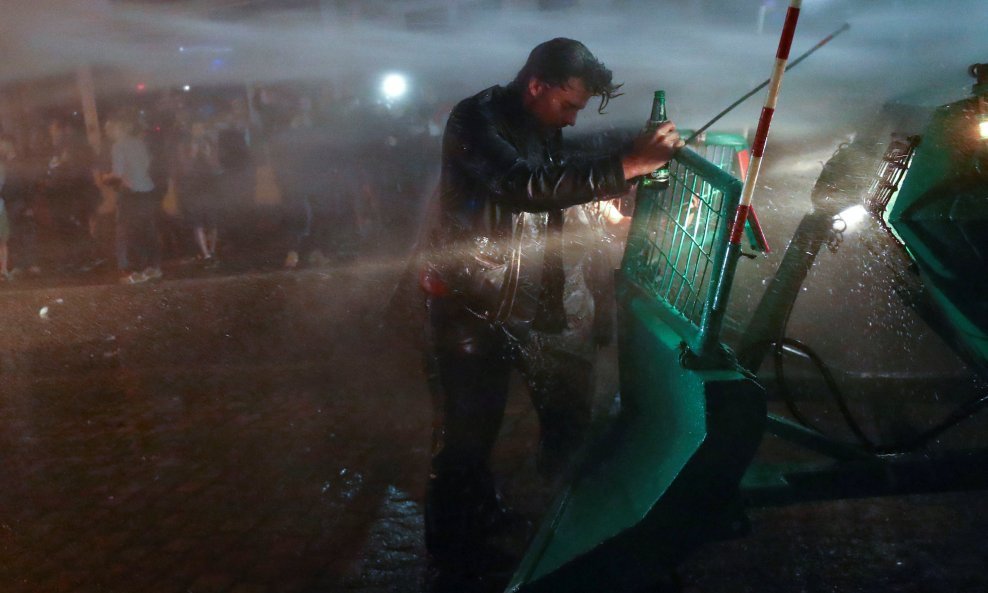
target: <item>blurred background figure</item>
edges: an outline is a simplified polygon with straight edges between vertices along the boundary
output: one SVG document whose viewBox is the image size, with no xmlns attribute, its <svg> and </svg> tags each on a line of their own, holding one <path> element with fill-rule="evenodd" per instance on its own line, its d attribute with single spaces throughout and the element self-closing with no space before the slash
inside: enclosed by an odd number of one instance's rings
<svg viewBox="0 0 988 593">
<path fill-rule="evenodd" d="M 85 272 L 92 281 L 107 277 L 97 267 L 114 258 L 123 276 L 136 281 L 147 266 L 131 259 L 139 252 L 160 253 L 151 259 L 166 264 L 172 257 L 184 262 L 191 256 L 213 269 L 221 235 L 228 272 L 271 265 L 288 268 L 351 261 L 367 255 L 407 248 L 407 238 L 421 216 L 423 199 L 436 183 L 440 127 L 450 105 L 427 93 L 410 93 L 400 100 L 385 100 L 355 79 L 344 84 L 295 80 L 243 88 L 222 85 L 152 89 L 101 95 L 99 105 L 108 114 L 126 113 L 147 152 L 149 187 L 154 186 L 156 248 L 149 250 L 150 235 L 134 236 L 133 196 L 102 183 L 100 171 L 112 170 L 112 135 L 83 134 L 83 118 L 71 103 L 52 105 L 36 113 L 26 112 L 12 135 L 18 158 L 13 174 L 8 166 L 5 200 L 10 233 L 9 250 L 14 276 L 22 270 L 38 273 L 51 266 L 48 282 Z M 192 272 L 174 266 L 179 277 Z"/>
<path fill-rule="evenodd" d="M 49 123 L 50 153 L 46 174 L 42 182 L 43 197 L 48 209 L 55 241 L 66 243 L 71 265 L 84 268 L 92 267 L 97 257 L 95 237 L 96 215 L 101 198 L 96 182 L 96 155 L 79 128 L 69 118 L 55 117 Z"/>
<path fill-rule="evenodd" d="M 8 243 L 10 236 L 10 223 L 6 207 L 4 190 L 6 183 L 6 163 L 13 160 L 15 156 L 13 143 L 0 131 L 0 281 L 10 280 L 10 272 L 8 266 Z"/>
<path fill-rule="evenodd" d="M 138 121 L 134 114 L 125 112 L 117 115 L 109 121 L 106 127 L 107 133 L 113 143 L 111 149 L 112 171 L 103 176 L 103 182 L 115 187 L 118 192 L 118 211 L 121 224 L 119 230 L 123 232 L 123 248 L 127 259 L 118 263 L 126 274 L 120 281 L 129 285 L 161 277 L 161 246 L 157 222 L 161 194 L 155 191 L 156 187 L 151 177 L 151 155 L 143 139 L 139 136 Z"/>
<path fill-rule="evenodd" d="M 216 137 L 218 160 L 222 173 L 218 177 L 217 194 L 218 198 L 216 211 L 218 228 L 222 227 L 225 235 L 242 233 L 244 240 L 253 242 L 249 215 L 253 210 L 255 195 L 256 169 L 253 153 L 249 114 L 246 100 L 241 98 L 229 101 L 226 109 L 219 112 L 214 121 L 212 130 Z"/>
<path fill-rule="evenodd" d="M 38 250 L 38 227 L 39 213 L 43 208 L 44 181 L 50 150 L 46 128 L 40 121 L 26 123 L 26 141 L 19 147 L 15 144 L 16 159 L 8 158 L 5 167 L 6 171 L 3 192 L 6 214 L 10 229 L 8 240 L 8 268 L 12 279 L 25 271 L 31 275 L 41 274 Z"/>
<path fill-rule="evenodd" d="M 368 227 L 375 211 L 373 188 L 364 172 L 362 160 L 365 156 L 355 138 L 361 122 L 354 118 L 350 121 L 335 120 L 324 111 L 320 121 L 314 117 L 311 99 L 305 96 L 297 98 L 287 96 L 290 91 L 283 89 L 280 111 L 270 109 L 266 127 L 271 134 L 271 149 L 272 163 L 285 200 L 285 215 L 288 238 L 287 253 L 283 265 L 286 269 L 294 269 L 300 265 L 323 265 L 329 262 L 329 256 L 340 258 L 354 258 L 358 239 L 357 228 L 361 223 Z"/>
<path fill-rule="evenodd" d="M 218 192 L 218 183 L 221 170 L 218 145 L 204 121 L 199 120 L 192 123 L 188 132 L 179 143 L 177 156 L 176 183 L 184 215 L 192 228 L 198 253 L 197 258 L 207 265 L 215 265 L 218 236 L 218 213 L 220 205 L 220 198 Z"/>
</svg>

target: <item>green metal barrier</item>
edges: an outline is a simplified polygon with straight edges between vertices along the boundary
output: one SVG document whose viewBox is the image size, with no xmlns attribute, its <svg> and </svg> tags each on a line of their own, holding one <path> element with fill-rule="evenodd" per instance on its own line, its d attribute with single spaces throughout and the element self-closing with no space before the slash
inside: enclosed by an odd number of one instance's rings
<svg viewBox="0 0 988 593">
<path fill-rule="evenodd" d="M 709 356 L 708 364 L 697 367 L 683 364 L 688 354 L 701 358 L 724 349 L 717 338 L 736 259 L 728 256 L 728 228 L 740 196 L 741 183 L 726 171 L 733 163 L 736 147 L 708 146 L 704 151 L 720 160 L 715 163 L 690 150 L 682 150 L 671 167 L 672 181 L 665 191 L 640 190 L 624 259 L 617 277 L 622 412 L 605 435 L 589 445 L 585 459 L 548 513 L 507 590 L 518 592 L 636 591 L 655 584 L 683 555 L 702 542 L 737 535 L 746 527 L 737 486 L 759 443 L 765 420 L 764 391 L 720 356 Z"/>
<path fill-rule="evenodd" d="M 693 354 L 702 359 L 709 359 L 719 354 L 719 338 L 726 301 L 736 261 L 728 261 L 727 232 L 740 197 L 742 183 L 731 175 L 738 150 L 746 147 L 741 136 L 718 134 L 707 138 L 708 144 L 703 148 L 706 158 L 688 149 L 681 151 L 671 170 L 672 178 L 669 188 L 662 192 L 644 192 L 639 197 L 622 268 L 624 275 L 657 301 L 663 303 L 675 313 L 675 323 Z"/>
</svg>

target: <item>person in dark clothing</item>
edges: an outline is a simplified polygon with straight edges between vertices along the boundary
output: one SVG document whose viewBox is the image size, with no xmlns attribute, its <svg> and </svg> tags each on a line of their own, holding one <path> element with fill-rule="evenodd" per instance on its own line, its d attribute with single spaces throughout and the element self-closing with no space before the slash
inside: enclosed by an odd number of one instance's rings
<svg viewBox="0 0 988 593">
<path fill-rule="evenodd" d="M 600 112 L 617 93 L 610 71 L 580 42 L 559 37 L 536 47 L 513 82 L 505 86 L 494 86 L 460 102 L 451 113 L 444 132 L 439 197 L 439 222 L 421 284 L 427 295 L 429 353 L 427 370 L 435 404 L 433 447 L 426 496 L 426 546 L 436 559 L 457 558 L 478 549 L 503 516 L 489 461 L 504 412 L 511 370 L 519 367 L 527 381 L 542 426 L 540 469 L 551 471 L 566 465 L 558 460 L 578 448 L 589 424 L 589 370 L 564 352 L 547 346 L 570 331 L 581 305 L 569 299 L 564 235 L 565 209 L 624 194 L 632 179 L 663 166 L 682 143 L 672 122 L 638 136 L 628 149 L 595 156 L 567 155 L 561 151 L 562 128 L 572 126 L 592 96 L 601 96 Z"/>
<path fill-rule="evenodd" d="M 9 268 L 8 249 L 8 243 L 10 236 L 10 219 L 8 215 L 4 190 L 7 178 L 7 162 L 15 160 L 16 154 L 12 143 L 0 130 L 0 281 L 9 280 L 11 276 Z"/>
<path fill-rule="evenodd" d="M 222 172 L 218 177 L 217 191 L 220 204 L 218 212 L 218 227 L 221 232 L 236 235 L 235 229 L 243 228 L 250 223 L 249 215 L 255 203 L 256 164 L 253 155 L 247 105 L 243 100 L 238 99 L 231 102 L 230 108 L 213 122 L 213 127 L 215 132 L 219 162 Z"/>
<path fill-rule="evenodd" d="M 80 131 L 67 120 L 56 118 L 49 123 L 48 129 L 52 145 L 52 149 L 43 186 L 45 197 L 57 230 L 66 238 L 77 244 L 77 263 L 87 265 L 97 257 L 95 241 L 96 212 L 102 197 L 95 182 L 97 171 L 95 151 L 91 148 Z"/>
<path fill-rule="evenodd" d="M 221 171 L 217 144 L 209 132 L 206 123 L 202 121 L 192 122 L 189 133 L 179 144 L 176 157 L 177 169 L 176 180 L 183 209 L 192 227 L 200 260 L 207 265 L 215 265 L 218 236 L 218 220 L 219 199 L 217 193 L 217 179 Z"/>
</svg>

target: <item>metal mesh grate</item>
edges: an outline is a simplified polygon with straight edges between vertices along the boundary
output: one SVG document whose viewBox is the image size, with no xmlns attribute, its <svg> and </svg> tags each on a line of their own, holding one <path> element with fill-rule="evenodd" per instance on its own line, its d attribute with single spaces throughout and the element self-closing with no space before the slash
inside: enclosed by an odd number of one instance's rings
<svg viewBox="0 0 988 593">
<path fill-rule="evenodd" d="M 882 160 L 878 174 L 869 191 L 868 205 L 870 210 L 881 220 L 892 197 L 898 191 L 900 183 L 908 170 L 912 157 L 919 142 L 919 136 L 914 136 L 906 139 L 898 138 L 893 138 Z"/>
<path fill-rule="evenodd" d="M 726 241 L 726 237 L 716 237 L 724 216 L 732 216 L 733 212 L 723 190 L 714 186 L 691 167 L 675 160 L 670 169 L 671 179 L 668 189 L 662 192 L 640 187 L 632 232 L 628 245 L 634 245 L 634 252 L 629 252 L 625 261 L 625 272 L 644 290 L 655 298 L 665 302 L 692 324 L 699 328 L 713 268 L 712 264 L 718 241 Z M 697 151 L 707 160 L 728 173 L 734 172 L 738 145 L 708 145 Z"/>
</svg>

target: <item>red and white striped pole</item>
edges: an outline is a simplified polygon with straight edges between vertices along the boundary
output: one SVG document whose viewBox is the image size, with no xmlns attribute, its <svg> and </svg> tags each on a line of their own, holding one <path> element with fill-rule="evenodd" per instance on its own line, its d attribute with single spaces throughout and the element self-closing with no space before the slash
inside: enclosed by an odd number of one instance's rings
<svg viewBox="0 0 988 593">
<path fill-rule="evenodd" d="M 777 52 L 774 69 L 770 80 L 769 89 L 760 117 L 752 149 L 750 165 L 744 183 L 742 194 L 732 227 L 730 238 L 731 246 L 740 245 L 741 240 L 751 207 L 755 184 L 757 180 L 772 118 L 774 114 L 781 85 L 782 78 L 786 68 L 800 10 L 801 0 L 791 0 L 786 16 Z"/>
</svg>

